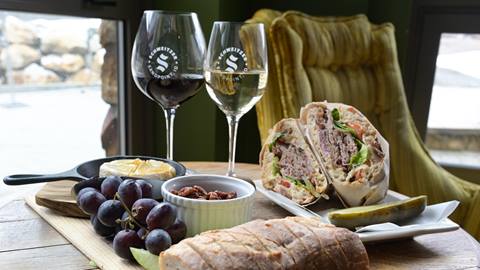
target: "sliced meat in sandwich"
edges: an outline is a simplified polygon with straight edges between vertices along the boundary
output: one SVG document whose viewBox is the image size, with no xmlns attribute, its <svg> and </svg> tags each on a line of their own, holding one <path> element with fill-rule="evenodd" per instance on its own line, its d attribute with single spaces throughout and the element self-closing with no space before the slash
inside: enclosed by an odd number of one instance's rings
<svg viewBox="0 0 480 270">
<path fill-rule="evenodd" d="M 288 118 L 280 121 L 273 127 L 260 153 L 260 164 L 262 168 L 262 176 L 263 186 L 268 189 L 275 191 L 300 204 L 308 204 L 322 197 L 328 198 L 326 191 L 328 184 L 313 153 L 307 144 L 301 132 L 296 119 Z"/>
<path fill-rule="evenodd" d="M 298 120 L 289 118 L 279 121 L 272 129 L 260 153 L 260 164 L 262 168 L 262 176 L 263 186 L 268 189 L 275 191 L 300 204 L 307 204 L 315 201 L 322 196 L 328 198 L 326 192 L 328 185 L 326 179 L 321 170 L 320 166 L 310 148 L 307 144 L 297 122 Z"/>
<path fill-rule="evenodd" d="M 384 198 L 388 189 L 388 177 L 385 177 L 389 165 L 385 166 L 384 160 L 388 155 L 388 145 L 368 119 L 353 107 L 344 104 L 321 102 L 315 102 L 307 105 L 301 110 L 300 119 L 305 135 L 312 145 L 326 172 L 330 178 L 335 190 L 349 206 L 353 206 L 373 204 Z"/>
</svg>

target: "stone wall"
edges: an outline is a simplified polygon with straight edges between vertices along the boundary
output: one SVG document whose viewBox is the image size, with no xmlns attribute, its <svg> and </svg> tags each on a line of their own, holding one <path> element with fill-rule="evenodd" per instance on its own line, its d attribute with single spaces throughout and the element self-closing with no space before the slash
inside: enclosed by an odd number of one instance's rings
<svg viewBox="0 0 480 270">
<path fill-rule="evenodd" d="M 0 84 L 29 84 L 40 85 L 62 83 L 77 85 L 100 85 L 100 75 L 105 49 L 100 46 L 98 29 L 88 24 L 77 23 L 84 19 L 36 19 L 20 18 L 16 16 L 8 15 L 0 19 Z"/>
<path fill-rule="evenodd" d="M 426 140 L 426 144 L 429 149 L 440 150 L 467 151 L 480 152 L 480 130 L 453 130 L 429 129 L 427 133 Z"/>
<path fill-rule="evenodd" d="M 103 64 L 101 67 L 101 88 L 102 98 L 106 103 L 110 104 L 110 108 L 103 122 L 101 138 L 102 146 L 105 150 L 107 156 L 117 155 L 120 154 L 118 112 L 118 85 L 117 74 L 118 70 L 117 53 L 117 35 L 116 22 L 109 20 L 102 20 L 98 31 L 100 39 L 100 43 L 106 52 L 103 59 Z"/>
</svg>

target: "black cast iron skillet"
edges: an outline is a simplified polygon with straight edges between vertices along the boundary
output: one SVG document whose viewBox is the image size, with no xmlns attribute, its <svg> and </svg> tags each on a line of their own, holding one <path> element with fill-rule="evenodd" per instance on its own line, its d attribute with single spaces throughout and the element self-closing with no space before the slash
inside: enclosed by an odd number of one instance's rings
<svg viewBox="0 0 480 270">
<path fill-rule="evenodd" d="M 3 180 L 6 185 L 20 185 L 65 180 L 70 180 L 79 181 L 74 186 L 72 191 L 77 194 L 80 189 L 89 186 L 99 189 L 104 178 L 99 178 L 99 168 L 103 163 L 121 159 L 133 159 L 138 158 L 144 160 L 151 159 L 166 162 L 176 169 L 176 176 L 181 176 L 185 175 L 186 169 L 183 165 L 175 161 L 160 158 L 144 156 L 113 156 L 115 157 L 110 157 L 93 160 L 85 162 L 67 171 L 55 174 L 46 174 L 42 175 L 32 174 L 19 174 L 6 176 Z"/>
</svg>

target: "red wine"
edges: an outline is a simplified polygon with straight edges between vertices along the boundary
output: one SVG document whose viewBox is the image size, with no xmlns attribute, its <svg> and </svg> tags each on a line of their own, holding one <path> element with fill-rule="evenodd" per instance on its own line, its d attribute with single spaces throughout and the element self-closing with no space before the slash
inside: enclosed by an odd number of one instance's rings
<svg viewBox="0 0 480 270">
<path fill-rule="evenodd" d="M 145 85 L 145 88 L 141 90 L 150 98 L 159 104 L 164 108 L 175 108 L 195 95 L 199 90 L 204 81 L 203 75 L 191 74 L 183 75 L 177 78 L 163 79 L 151 78 L 148 82 L 143 78 L 136 77 L 136 79 L 141 85 Z"/>
</svg>

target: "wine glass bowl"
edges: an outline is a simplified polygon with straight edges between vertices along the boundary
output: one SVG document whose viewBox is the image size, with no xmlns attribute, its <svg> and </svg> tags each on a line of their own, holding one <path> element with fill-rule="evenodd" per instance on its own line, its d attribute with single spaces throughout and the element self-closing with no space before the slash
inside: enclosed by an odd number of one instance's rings
<svg viewBox="0 0 480 270">
<path fill-rule="evenodd" d="M 231 176 L 235 175 L 234 170 L 236 136 L 239 119 L 246 113 L 260 100 L 263 95 L 266 86 L 268 73 L 267 49 L 264 28 L 264 24 L 256 23 L 215 22 L 213 27 L 205 60 L 204 70 L 207 92 L 211 98 L 215 103 L 226 115 L 229 127 L 229 168 L 227 174 Z"/>
<path fill-rule="evenodd" d="M 250 71 L 238 73 L 237 72 L 219 71 L 213 71 L 207 70 L 205 73 L 205 79 L 207 83 L 207 90 L 211 98 L 224 113 L 228 116 L 234 116 L 239 118 L 249 111 L 262 97 L 266 84 L 266 72 L 262 71 Z"/>
<path fill-rule="evenodd" d="M 173 123 L 176 109 L 183 103 L 195 95 L 201 88 L 204 81 L 203 70 L 203 65 L 205 53 L 205 40 L 196 14 L 191 12 L 186 13 L 155 10 L 148 10 L 144 13 L 137 32 L 132 52 L 131 70 L 136 85 L 146 96 L 161 106 L 165 113 L 167 134 L 167 159 L 173 159 Z"/>
</svg>

